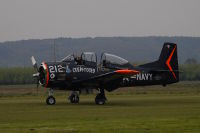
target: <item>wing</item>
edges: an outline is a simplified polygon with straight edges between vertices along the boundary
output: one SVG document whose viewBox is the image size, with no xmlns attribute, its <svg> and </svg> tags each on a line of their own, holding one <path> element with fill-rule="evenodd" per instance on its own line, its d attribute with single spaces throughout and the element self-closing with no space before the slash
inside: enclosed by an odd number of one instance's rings
<svg viewBox="0 0 200 133">
<path fill-rule="evenodd" d="M 84 86 L 96 86 L 94 85 L 98 86 L 101 83 L 105 84 L 109 82 L 123 77 L 127 77 L 138 74 L 139 73 L 140 73 L 139 71 L 135 70 L 116 70 L 114 71 L 113 71 L 105 73 L 92 77 L 91 78 L 82 80 L 74 81 L 73 84 L 78 84 Z"/>
</svg>

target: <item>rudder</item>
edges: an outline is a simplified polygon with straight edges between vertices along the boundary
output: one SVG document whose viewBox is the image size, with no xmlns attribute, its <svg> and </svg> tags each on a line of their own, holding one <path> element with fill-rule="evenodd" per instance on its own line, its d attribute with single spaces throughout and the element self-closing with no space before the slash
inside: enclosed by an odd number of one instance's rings
<svg viewBox="0 0 200 133">
<path fill-rule="evenodd" d="M 177 49 L 177 45 L 173 43 L 164 43 L 164 45 L 161 52 L 159 59 L 160 64 L 163 66 L 161 67 L 170 72 L 169 76 L 170 75 L 168 78 L 171 78 L 167 80 L 174 81 L 179 81 L 179 71 L 178 62 Z"/>
</svg>

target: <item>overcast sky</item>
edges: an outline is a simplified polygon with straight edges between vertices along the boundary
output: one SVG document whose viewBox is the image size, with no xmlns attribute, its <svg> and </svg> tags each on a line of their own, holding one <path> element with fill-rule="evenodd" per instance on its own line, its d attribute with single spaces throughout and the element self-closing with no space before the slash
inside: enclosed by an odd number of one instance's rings
<svg viewBox="0 0 200 133">
<path fill-rule="evenodd" d="M 200 0 L 0 0 L 0 42 L 10 40 L 45 38 L 66 37 L 81 37 L 114 36 L 150 36 L 155 35 L 160 36 L 200 36 Z"/>
</svg>

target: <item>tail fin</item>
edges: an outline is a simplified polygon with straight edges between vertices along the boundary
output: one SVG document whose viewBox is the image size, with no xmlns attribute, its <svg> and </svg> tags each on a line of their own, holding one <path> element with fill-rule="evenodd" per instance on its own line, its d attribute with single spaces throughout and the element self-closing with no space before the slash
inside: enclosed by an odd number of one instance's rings
<svg viewBox="0 0 200 133">
<path fill-rule="evenodd" d="M 163 75 L 166 83 L 171 83 L 178 82 L 179 80 L 179 69 L 178 64 L 177 49 L 177 45 L 173 43 L 164 43 L 160 56 L 158 60 L 154 62 L 142 65 L 139 67 L 148 68 L 152 70 L 157 72 L 161 72 Z"/>
<path fill-rule="evenodd" d="M 174 80 L 179 80 L 179 70 L 178 65 L 177 50 L 177 45 L 173 43 L 165 43 L 162 49 L 162 51 L 159 58 L 159 62 L 161 63 L 163 69 L 164 68 L 165 70 L 169 70 L 171 74 L 171 76 L 169 76 L 174 78 Z"/>
</svg>

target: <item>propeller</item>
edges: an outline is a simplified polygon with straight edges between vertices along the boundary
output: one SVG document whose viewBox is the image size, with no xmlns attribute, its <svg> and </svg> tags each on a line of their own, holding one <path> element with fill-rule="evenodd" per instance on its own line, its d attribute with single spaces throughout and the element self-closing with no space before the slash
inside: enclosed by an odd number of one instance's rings
<svg viewBox="0 0 200 133">
<path fill-rule="evenodd" d="M 38 71 L 37 63 L 33 55 L 31 58 L 32 64 L 35 70 L 36 69 Z"/>
<path fill-rule="evenodd" d="M 37 63 L 33 55 L 31 58 L 31 61 L 34 68 L 37 72 L 38 73 L 33 74 L 33 77 L 37 79 L 37 84 L 36 82 L 37 86 L 37 92 L 38 94 L 38 90 L 40 78 L 40 73 L 38 68 Z"/>
</svg>

